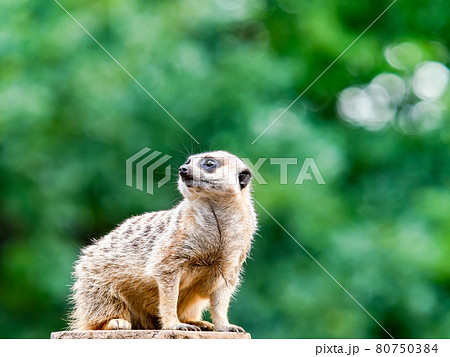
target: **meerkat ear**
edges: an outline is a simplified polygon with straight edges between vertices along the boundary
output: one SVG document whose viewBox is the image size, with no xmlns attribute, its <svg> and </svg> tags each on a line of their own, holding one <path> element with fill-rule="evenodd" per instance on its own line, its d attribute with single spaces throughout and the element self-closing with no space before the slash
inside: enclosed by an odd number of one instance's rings
<svg viewBox="0 0 450 357">
<path fill-rule="evenodd" d="M 245 170 L 238 174 L 240 188 L 242 189 L 246 187 L 249 183 L 251 178 L 251 174 L 250 171 L 246 170 Z"/>
</svg>

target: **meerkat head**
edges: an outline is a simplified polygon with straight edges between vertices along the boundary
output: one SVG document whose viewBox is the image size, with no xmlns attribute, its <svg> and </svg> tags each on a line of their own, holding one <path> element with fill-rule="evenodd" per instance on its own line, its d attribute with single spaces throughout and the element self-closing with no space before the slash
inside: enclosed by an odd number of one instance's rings
<svg viewBox="0 0 450 357">
<path fill-rule="evenodd" d="M 250 193 L 250 184 L 252 176 L 251 170 L 247 167 L 241 159 L 225 151 L 213 151 L 190 156 L 184 164 L 179 169 L 179 177 L 178 186 L 180 191 L 185 197 L 193 195 L 196 196 L 207 196 L 213 194 L 219 195 L 226 194 Z"/>
</svg>

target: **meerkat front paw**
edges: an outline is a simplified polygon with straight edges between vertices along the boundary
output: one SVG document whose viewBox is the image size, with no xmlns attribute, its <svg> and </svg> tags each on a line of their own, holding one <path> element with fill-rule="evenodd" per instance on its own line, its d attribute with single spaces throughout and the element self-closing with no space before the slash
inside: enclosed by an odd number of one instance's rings
<svg viewBox="0 0 450 357">
<path fill-rule="evenodd" d="M 131 330 L 132 326 L 131 323 L 123 319 L 113 319 L 109 321 L 101 328 L 104 330 Z"/>
<path fill-rule="evenodd" d="M 169 330 L 173 330 L 192 331 L 201 331 L 201 328 L 196 326 L 184 323 L 180 323 L 172 325 L 166 327 L 163 329 Z"/>
<path fill-rule="evenodd" d="M 196 321 L 192 321 L 188 320 L 190 321 L 186 321 L 187 324 L 192 325 L 199 327 L 202 331 L 213 331 L 214 329 L 214 325 L 211 323 L 207 321 L 200 320 Z"/>
<path fill-rule="evenodd" d="M 215 331 L 222 332 L 232 332 L 245 333 L 245 331 L 242 327 L 234 325 L 228 324 L 230 325 L 226 325 L 215 327 Z"/>
</svg>

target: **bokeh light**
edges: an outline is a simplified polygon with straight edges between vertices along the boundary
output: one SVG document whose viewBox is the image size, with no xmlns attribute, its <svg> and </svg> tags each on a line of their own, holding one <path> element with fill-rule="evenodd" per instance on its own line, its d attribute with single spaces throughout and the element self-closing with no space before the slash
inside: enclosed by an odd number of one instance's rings
<svg viewBox="0 0 450 357">
<path fill-rule="evenodd" d="M 385 88 L 379 85 L 375 84 L 364 88 L 350 87 L 341 92 L 338 98 L 338 110 L 342 117 L 348 122 L 355 125 L 364 127 L 369 130 L 378 130 L 384 127 L 387 122 L 393 118 L 394 112 L 389 105 L 390 101 L 389 95 Z"/>
<path fill-rule="evenodd" d="M 415 43 L 411 42 L 402 42 L 402 43 L 390 45 L 385 49 L 384 54 L 386 59 L 391 66 L 397 69 L 403 70 L 412 68 L 423 59 L 423 54 L 420 46 Z"/>
<path fill-rule="evenodd" d="M 416 96 L 425 100 L 438 100 L 444 95 L 448 87 L 449 77 L 449 69 L 441 63 L 437 62 L 426 62 L 419 65 L 416 70 L 413 77 L 413 90 Z"/>
<path fill-rule="evenodd" d="M 357 87 L 353 86 L 345 89 L 338 95 L 337 108 L 339 116 L 351 125 L 363 127 L 369 130 L 378 130 L 382 128 L 389 122 L 393 124 L 394 128 L 405 134 L 412 135 L 423 133 L 438 128 L 446 110 L 446 105 L 441 100 L 444 96 L 448 88 L 450 70 L 443 64 L 435 61 L 425 61 L 416 66 L 414 72 L 407 70 L 403 78 L 397 74 L 389 73 L 382 73 L 374 77 L 369 84 Z M 409 66 L 401 66 L 395 61 L 392 53 L 388 51 L 385 55 L 389 63 L 395 67 L 405 69 Z M 417 47 L 404 43 L 400 48 L 395 44 L 396 51 L 417 51 Z M 419 56 L 410 61 L 409 65 L 413 64 Z"/>
</svg>

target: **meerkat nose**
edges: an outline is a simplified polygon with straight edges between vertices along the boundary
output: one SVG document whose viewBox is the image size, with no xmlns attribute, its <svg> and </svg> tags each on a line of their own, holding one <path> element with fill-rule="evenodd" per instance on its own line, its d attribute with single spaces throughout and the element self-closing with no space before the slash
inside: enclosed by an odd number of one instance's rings
<svg viewBox="0 0 450 357">
<path fill-rule="evenodd" d="M 187 178 L 185 177 L 191 176 L 190 167 L 187 165 L 182 165 L 179 169 L 179 173 L 182 178 Z"/>
</svg>

